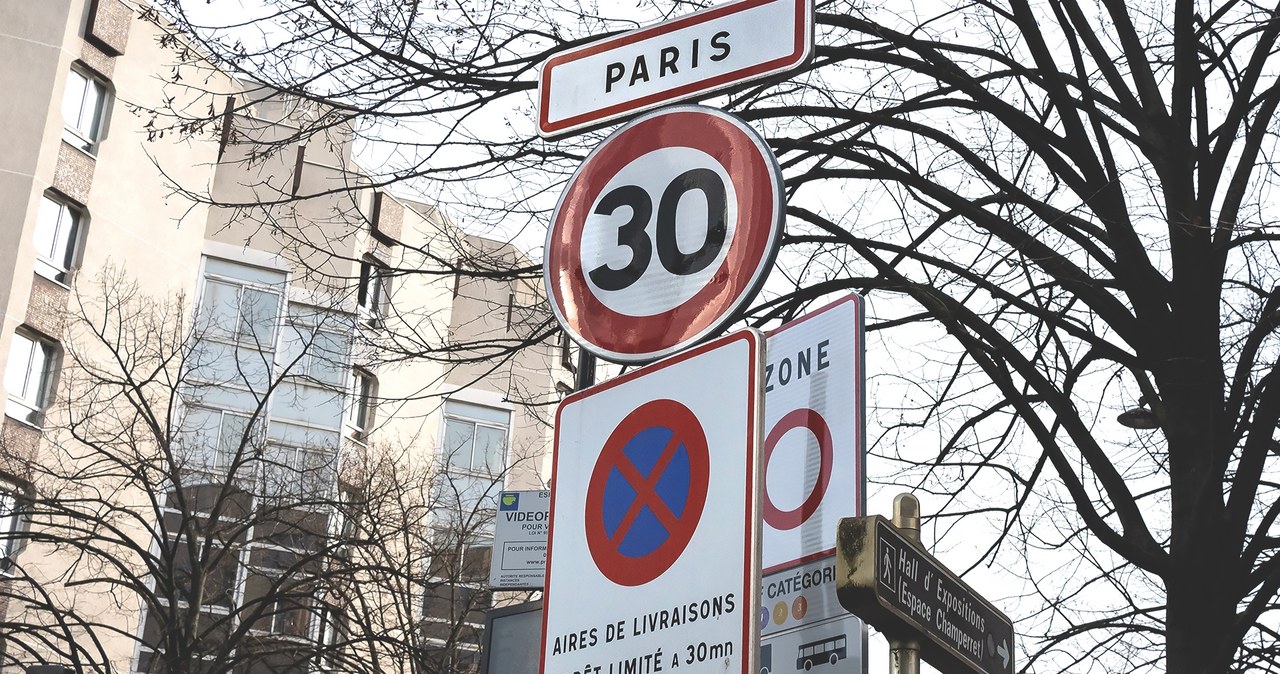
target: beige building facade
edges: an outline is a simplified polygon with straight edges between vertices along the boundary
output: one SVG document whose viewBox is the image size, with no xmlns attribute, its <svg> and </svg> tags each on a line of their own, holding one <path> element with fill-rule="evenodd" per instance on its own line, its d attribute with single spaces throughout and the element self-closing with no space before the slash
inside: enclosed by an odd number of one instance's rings
<svg viewBox="0 0 1280 674">
<path fill-rule="evenodd" d="M 341 125 L 308 140 L 295 137 L 298 120 L 317 112 L 296 99 L 254 88 L 190 59 L 180 65 L 162 28 L 138 15 L 146 8 L 120 0 L 0 0 L 0 80 L 10 94 L 0 101 L 5 151 L 0 153 L 0 362 L 4 367 L 4 413 L 0 438 L 0 673 L 51 665 L 86 672 L 199 671 L 468 671 L 474 666 L 482 611 L 494 601 L 483 585 L 492 504 L 499 491 L 547 487 L 553 404 L 573 383 L 567 344 L 533 345 L 555 331 L 538 282 L 499 282 L 456 272 L 456 260 L 528 265 L 512 247 L 466 234 L 435 208 L 371 186 L 351 157 L 352 138 Z M 218 128 L 161 132 L 170 120 L 139 111 L 166 107 L 227 108 Z"/>
</svg>

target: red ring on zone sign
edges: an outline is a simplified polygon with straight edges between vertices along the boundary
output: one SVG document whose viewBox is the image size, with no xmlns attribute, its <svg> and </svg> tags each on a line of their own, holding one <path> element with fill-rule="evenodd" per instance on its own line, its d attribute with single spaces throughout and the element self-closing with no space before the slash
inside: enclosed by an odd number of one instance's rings
<svg viewBox="0 0 1280 674">
<path fill-rule="evenodd" d="M 619 129 L 594 149 L 568 182 L 554 213 L 545 248 L 544 274 L 556 317 L 578 342 L 601 357 L 620 363 L 643 363 L 671 354 L 711 335 L 733 319 L 735 311 L 753 298 L 773 264 L 784 217 L 781 171 L 765 141 L 745 123 L 726 112 L 700 106 L 674 106 L 643 115 Z M 609 181 L 637 157 L 668 147 L 687 147 L 706 153 L 722 166 L 733 183 L 737 212 L 734 233 L 723 260 L 703 287 L 681 305 L 653 315 L 635 316 L 613 311 L 595 296 L 587 283 L 580 243 L 591 208 Z"/>
<path fill-rule="evenodd" d="M 763 518 L 775 530 L 790 530 L 799 526 L 816 512 L 829 485 L 833 464 L 833 440 L 829 427 L 819 412 L 808 408 L 801 408 L 792 411 L 782 417 L 769 432 L 765 442 L 764 458 L 766 487 L 763 491 Z M 799 507 L 784 511 L 776 506 L 768 493 L 767 484 L 768 469 L 773 452 L 781 438 L 788 432 L 803 427 L 815 436 L 819 449 L 819 467 L 817 479 L 810 493 Z"/>
</svg>

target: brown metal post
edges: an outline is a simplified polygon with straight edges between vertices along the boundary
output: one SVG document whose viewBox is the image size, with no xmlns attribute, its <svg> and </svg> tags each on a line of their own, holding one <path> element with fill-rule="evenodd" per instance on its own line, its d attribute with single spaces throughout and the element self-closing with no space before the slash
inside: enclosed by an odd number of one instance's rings
<svg viewBox="0 0 1280 674">
<path fill-rule="evenodd" d="M 920 540 L 920 508 L 918 499 L 910 493 L 904 493 L 894 497 L 892 523 L 903 536 L 917 542 Z M 889 640 L 890 650 L 890 674 L 920 674 L 920 643 L 918 639 L 891 639 Z"/>
</svg>

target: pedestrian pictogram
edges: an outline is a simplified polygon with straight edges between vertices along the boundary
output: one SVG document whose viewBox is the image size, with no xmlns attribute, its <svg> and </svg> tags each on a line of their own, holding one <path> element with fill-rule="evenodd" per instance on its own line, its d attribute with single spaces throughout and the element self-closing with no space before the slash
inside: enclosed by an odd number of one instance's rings
<svg viewBox="0 0 1280 674">
<path fill-rule="evenodd" d="M 896 549 L 892 544 L 882 541 L 882 549 L 879 551 L 882 558 L 880 561 L 880 582 L 887 587 L 892 589 L 895 585 L 893 577 L 894 559 L 896 555 Z"/>
<path fill-rule="evenodd" d="M 645 584 L 666 572 L 685 549 L 698 525 L 706 499 L 709 475 L 709 461 L 706 437 L 696 417 L 684 405 L 666 398 L 644 403 L 620 422 L 603 447 L 588 485 L 585 520 L 587 541 L 592 557 L 602 574 L 620 585 L 633 586 Z"/>
</svg>

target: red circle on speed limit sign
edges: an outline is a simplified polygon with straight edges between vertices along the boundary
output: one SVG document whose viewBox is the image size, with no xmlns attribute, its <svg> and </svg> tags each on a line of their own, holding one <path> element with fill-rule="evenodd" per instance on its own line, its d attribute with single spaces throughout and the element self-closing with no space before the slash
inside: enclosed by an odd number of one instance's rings
<svg viewBox="0 0 1280 674">
<path fill-rule="evenodd" d="M 671 354 L 713 335 L 736 317 L 735 312 L 754 297 L 773 263 L 783 220 L 782 175 L 770 148 L 754 130 L 729 113 L 699 106 L 676 106 L 641 116 L 618 130 L 594 149 L 568 182 L 554 213 L 545 248 L 544 274 L 553 309 L 562 326 L 585 348 L 610 361 L 641 364 Z"/>
</svg>

